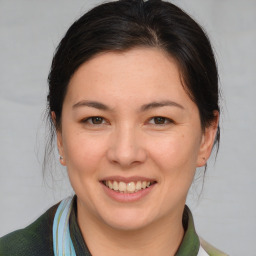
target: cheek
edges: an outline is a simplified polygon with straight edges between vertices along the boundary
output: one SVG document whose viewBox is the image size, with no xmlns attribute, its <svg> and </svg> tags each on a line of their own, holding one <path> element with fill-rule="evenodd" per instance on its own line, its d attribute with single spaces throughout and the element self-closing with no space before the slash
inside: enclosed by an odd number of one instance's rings
<svg viewBox="0 0 256 256">
<path fill-rule="evenodd" d="M 100 136 L 96 137 L 95 136 L 91 137 L 86 134 L 81 133 L 76 135 L 75 133 L 73 137 L 71 133 L 64 137 L 66 138 L 63 143 L 64 147 L 64 150 L 66 158 L 67 167 L 70 174 L 75 172 L 81 175 L 86 174 L 93 173 L 99 164 L 100 161 L 103 157 L 105 155 L 106 147 L 104 140 Z"/>
<path fill-rule="evenodd" d="M 171 136 L 166 136 L 163 138 L 159 138 L 155 141 L 152 144 L 150 152 L 151 157 L 156 164 L 160 166 L 161 170 L 166 172 L 167 175 L 178 176 L 182 177 L 183 176 L 189 176 L 189 180 L 193 175 L 196 168 L 197 158 L 200 143 L 199 142 L 199 138 L 195 138 L 195 137 L 188 134 L 184 135 L 185 134 L 176 134 Z"/>
</svg>

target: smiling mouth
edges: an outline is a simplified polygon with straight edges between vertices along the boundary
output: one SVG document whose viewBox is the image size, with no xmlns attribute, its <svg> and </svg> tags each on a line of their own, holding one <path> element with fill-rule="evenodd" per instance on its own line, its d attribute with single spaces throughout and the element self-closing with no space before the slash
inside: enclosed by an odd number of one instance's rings
<svg viewBox="0 0 256 256">
<path fill-rule="evenodd" d="M 139 191 L 144 190 L 148 188 L 152 185 L 156 183 L 156 181 L 142 181 L 130 182 L 126 183 L 122 181 L 118 182 L 120 181 L 105 180 L 107 181 L 102 181 L 103 184 L 110 189 L 120 193 L 135 193 Z"/>
</svg>

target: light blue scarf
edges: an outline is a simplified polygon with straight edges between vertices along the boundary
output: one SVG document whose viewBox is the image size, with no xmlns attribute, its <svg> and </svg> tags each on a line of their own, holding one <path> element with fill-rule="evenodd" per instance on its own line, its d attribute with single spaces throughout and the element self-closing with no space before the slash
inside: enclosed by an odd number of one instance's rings
<svg viewBox="0 0 256 256">
<path fill-rule="evenodd" d="M 69 218 L 72 207 L 73 199 L 73 197 L 68 197 L 62 201 L 58 207 L 54 218 L 53 225 L 53 245 L 54 255 L 57 256 L 76 256 L 75 250 L 70 236 L 69 223 Z"/>
<path fill-rule="evenodd" d="M 75 250 L 70 236 L 69 223 L 69 219 L 72 208 L 73 202 L 73 198 L 75 197 L 68 197 L 61 202 L 57 209 L 56 213 L 54 217 L 53 226 L 53 243 L 54 255 L 57 256 L 76 256 Z M 209 256 L 209 254 L 200 246 L 197 256 Z M 216 255 L 227 255 L 225 254 L 217 254 L 216 252 Z"/>
</svg>

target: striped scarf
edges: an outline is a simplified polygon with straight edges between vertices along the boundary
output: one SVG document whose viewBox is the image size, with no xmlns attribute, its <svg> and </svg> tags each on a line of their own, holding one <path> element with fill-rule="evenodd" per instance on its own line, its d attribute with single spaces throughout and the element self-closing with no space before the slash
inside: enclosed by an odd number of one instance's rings
<svg viewBox="0 0 256 256">
<path fill-rule="evenodd" d="M 69 218 L 72 207 L 73 199 L 73 197 L 68 197 L 61 202 L 56 212 L 53 223 L 53 243 L 54 255 L 57 256 L 76 256 L 75 250 L 70 236 L 69 223 Z"/>
</svg>

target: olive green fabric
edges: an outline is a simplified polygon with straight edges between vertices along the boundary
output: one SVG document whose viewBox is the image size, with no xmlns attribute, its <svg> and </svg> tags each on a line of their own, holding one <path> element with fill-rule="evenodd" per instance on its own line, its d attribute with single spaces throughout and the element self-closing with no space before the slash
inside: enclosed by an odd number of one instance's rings
<svg viewBox="0 0 256 256">
<path fill-rule="evenodd" d="M 27 256 L 32 255 L 39 256 L 53 256 L 53 249 L 52 228 L 54 216 L 58 205 L 56 205 L 51 208 L 34 222 L 26 228 L 13 232 L 1 238 L 0 239 L 0 256 Z"/>
<path fill-rule="evenodd" d="M 192 215 L 188 207 L 186 205 L 185 208 L 183 215 L 183 224 L 184 228 L 186 231 L 184 235 L 183 240 L 175 256 L 180 256 L 189 255 L 193 256 L 198 254 L 199 249 L 200 245 L 199 237 L 197 235 L 195 231 L 193 219 Z"/>
<path fill-rule="evenodd" d="M 26 256 L 30 255 L 39 256 L 54 256 L 53 249 L 52 227 L 54 216 L 58 206 L 58 204 L 51 208 L 33 223 L 24 229 L 18 230 L 0 238 L 0 256 Z M 182 242 L 175 256 L 197 256 L 199 250 L 200 244 L 199 238 L 195 231 L 192 215 L 188 207 L 186 206 L 184 211 L 183 220 L 183 225 L 185 230 L 185 234 Z M 82 236 L 81 231 L 78 225 L 76 214 L 76 200 L 74 200 L 74 205 L 73 205 L 70 217 L 70 232 L 72 241 L 77 255 L 80 256 L 92 256 Z M 223 256 L 224 254 L 212 247 L 204 241 L 204 249 L 208 252 L 210 256 Z"/>
</svg>

